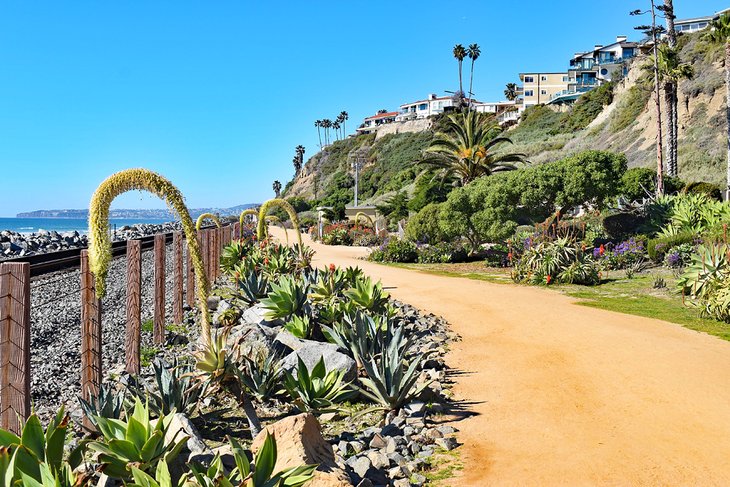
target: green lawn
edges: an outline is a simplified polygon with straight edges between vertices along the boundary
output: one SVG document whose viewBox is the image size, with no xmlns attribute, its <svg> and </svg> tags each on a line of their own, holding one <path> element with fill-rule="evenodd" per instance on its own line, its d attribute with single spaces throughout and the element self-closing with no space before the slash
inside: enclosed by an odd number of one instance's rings
<svg viewBox="0 0 730 487">
<path fill-rule="evenodd" d="M 611 271 L 602 284 L 597 286 L 561 285 L 552 285 L 549 289 L 577 298 L 580 305 L 662 320 L 679 324 L 690 329 L 707 333 L 730 341 L 730 325 L 716 320 L 700 317 L 697 309 L 682 303 L 682 296 L 675 291 L 676 280 L 670 271 L 660 268 L 648 270 L 628 280 L 621 271 Z M 501 284 L 514 284 L 509 275 L 509 269 L 487 267 L 483 262 L 473 262 L 460 264 L 389 264 L 391 265 L 449 277 L 461 277 Z M 657 277 L 663 277 L 666 283 L 666 288 L 654 289 L 654 282 Z"/>
</svg>

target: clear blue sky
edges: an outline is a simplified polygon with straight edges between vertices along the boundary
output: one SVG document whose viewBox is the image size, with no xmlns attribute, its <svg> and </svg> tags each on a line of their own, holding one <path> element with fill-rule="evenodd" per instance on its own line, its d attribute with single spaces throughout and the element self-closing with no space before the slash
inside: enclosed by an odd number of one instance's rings
<svg viewBox="0 0 730 487">
<path fill-rule="evenodd" d="M 277 2 L 217 1 L 45 1 L 5 0 L 0 3 L 0 217 L 34 209 L 85 208 L 95 187 L 107 175 L 127 167 L 146 167 L 163 173 L 182 189 L 190 207 L 234 205 L 271 198 L 273 179 L 290 180 L 295 145 L 304 144 L 307 158 L 316 151 L 317 135 L 313 120 L 335 116 L 343 109 L 349 112 L 348 130 L 354 129 L 363 118 L 382 108 L 394 109 L 400 104 L 457 87 L 457 69 L 450 50 L 455 43 L 479 43 L 483 54 L 475 66 L 475 95 L 482 100 L 501 100 L 504 84 L 516 80 L 520 70 L 564 70 L 571 53 L 613 40 L 620 33 L 637 39 L 628 10 L 645 7 L 649 0 L 589 2 L 581 7 L 573 0 L 507 2 L 490 0 L 453 2 L 411 1 L 281 1 Z M 674 0 L 679 18 L 708 14 L 728 5 L 728 0 Z M 118 198 L 115 207 L 160 207 L 155 200 L 135 194 Z"/>
</svg>

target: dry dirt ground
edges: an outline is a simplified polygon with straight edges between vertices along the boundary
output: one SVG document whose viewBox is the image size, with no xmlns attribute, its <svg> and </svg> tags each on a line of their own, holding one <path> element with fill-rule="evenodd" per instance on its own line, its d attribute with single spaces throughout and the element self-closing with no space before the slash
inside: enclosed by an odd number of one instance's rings
<svg viewBox="0 0 730 487">
<path fill-rule="evenodd" d="M 571 298 L 543 288 L 498 284 L 453 277 L 444 277 L 358 260 L 367 253 L 364 249 L 321 245 L 307 241 L 316 250 L 315 265 L 359 265 L 368 275 L 381 280 L 393 297 L 446 318 L 463 340 L 452 345 L 447 362 L 456 371 L 454 393 L 461 407 L 452 424 L 458 428 L 463 469 L 459 477 L 444 484 L 457 486 L 512 485 L 730 485 L 730 343 L 671 323 L 578 306 Z"/>
</svg>

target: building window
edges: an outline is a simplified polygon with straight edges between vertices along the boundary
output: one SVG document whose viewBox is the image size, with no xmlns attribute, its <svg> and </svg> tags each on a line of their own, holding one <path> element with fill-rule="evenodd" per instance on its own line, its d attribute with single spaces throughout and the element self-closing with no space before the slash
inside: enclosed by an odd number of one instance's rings
<svg viewBox="0 0 730 487">
<path fill-rule="evenodd" d="M 608 70 L 606 68 L 602 68 L 601 71 L 601 75 L 605 76 L 606 75 L 608 74 Z"/>
<path fill-rule="evenodd" d="M 427 104 L 423 103 L 425 104 L 421 104 L 418 106 L 418 110 L 422 110 L 421 111 L 429 109 L 428 108 L 428 104 Z"/>
<path fill-rule="evenodd" d="M 563 82 L 567 82 L 569 81 L 569 77 L 567 76 L 563 76 L 562 79 Z"/>
<path fill-rule="evenodd" d="M 547 91 L 545 90 L 541 90 L 541 95 L 547 95 Z"/>
<path fill-rule="evenodd" d="M 532 83 L 534 82 L 534 78 L 531 76 L 525 76 L 524 79 L 524 83 Z"/>
<path fill-rule="evenodd" d="M 541 76 L 541 81 L 547 81 L 547 76 Z"/>
<path fill-rule="evenodd" d="M 534 96 L 533 90 L 525 90 L 524 92 L 524 96 L 526 97 L 530 97 Z"/>
</svg>

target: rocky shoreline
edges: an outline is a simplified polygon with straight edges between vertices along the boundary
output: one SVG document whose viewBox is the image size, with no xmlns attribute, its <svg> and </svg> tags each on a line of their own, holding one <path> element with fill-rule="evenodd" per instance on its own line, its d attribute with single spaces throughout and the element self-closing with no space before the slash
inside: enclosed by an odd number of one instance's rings
<svg viewBox="0 0 730 487">
<path fill-rule="evenodd" d="M 28 256 L 45 253 L 80 248 L 88 247 L 88 236 L 77 231 L 65 232 L 48 231 L 42 230 L 36 233 L 26 234 L 3 229 L 0 233 L 0 261 L 8 258 Z M 111 230 L 113 242 L 139 238 L 156 234 L 181 230 L 181 225 L 178 221 L 159 224 L 141 224 L 130 226 L 124 226 L 116 230 Z"/>
</svg>

